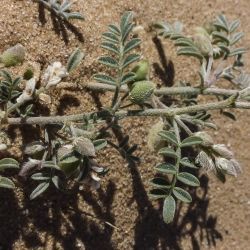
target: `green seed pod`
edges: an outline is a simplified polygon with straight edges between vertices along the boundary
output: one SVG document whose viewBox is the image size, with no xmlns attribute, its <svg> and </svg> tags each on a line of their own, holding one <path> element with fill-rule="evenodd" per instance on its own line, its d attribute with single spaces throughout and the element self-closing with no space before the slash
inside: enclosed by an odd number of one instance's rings
<svg viewBox="0 0 250 250">
<path fill-rule="evenodd" d="M 154 83 L 150 81 L 137 81 L 139 82 L 135 82 L 132 86 L 132 90 L 131 90 L 129 95 L 132 102 L 136 104 L 142 104 L 149 99 L 152 95 L 154 91 L 155 87 Z"/>
<path fill-rule="evenodd" d="M 203 26 L 203 27 L 209 35 L 213 32 L 216 31 L 216 28 L 212 22 L 206 22 Z"/>
<path fill-rule="evenodd" d="M 64 173 L 67 177 L 72 176 L 77 169 L 79 165 L 80 161 L 80 159 L 75 156 L 69 156 L 60 161 L 59 162 L 58 164 L 60 168 Z"/>
<path fill-rule="evenodd" d="M 33 78 L 34 74 L 33 70 L 30 68 L 29 68 L 24 72 L 23 77 L 25 80 L 31 80 L 29 79 Z"/>
<path fill-rule="evenodd" d="M 1 62 L 7 67 L 14 66 L 18 64 L 23 62 L 25 57 L 25 48 L 20 44 L 18 44 L 10 48 L 3 52 L 3 53 L 0 58 Z"/>
<path fill-rule="evenodd" d="M 135 74 L 135 79 L 133 80 L 138 81 L 146 80 L 148 79 L 149 71 L 149 62 L 147 60 L 143 60 L 139 62 L 132 70 Z"/>
<path fill-rule="evenodd" d="M 162 120 L 159 120 L 158 122 L 151 127 L 148 133 L 147 142 L 148 147 L 151 151 L 156 152 L 158 152 L 162 147 L 166 146 L 166 140 L 163 140 L 163 138 L 157 134 L 164 129 L 164 124 Z"/>
</svg>

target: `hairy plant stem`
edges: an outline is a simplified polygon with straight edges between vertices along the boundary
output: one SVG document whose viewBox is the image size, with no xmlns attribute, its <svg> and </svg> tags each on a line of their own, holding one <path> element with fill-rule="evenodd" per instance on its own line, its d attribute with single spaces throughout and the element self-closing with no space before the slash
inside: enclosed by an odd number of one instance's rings
<svg viewBox="0 0 250 250">
<path fill-rule="evenodd" d="M 160 116 L 173 117 L 177 115 L 188 113 L 192 113 L 202 111 L 215 110 L 227 108 L 233 108 L 250 109 L 250 103 L 246 102 L 235 102 L 236 96 L 231 97 L 222 101 L 211 103 L 195 105 L 186 107 L 182 107 L 178 108 L 177 107 L 171 108 L 158 109 L 136 110 L 122 110 L 115 112 L 113 116 L 119 119 L 123 119 L 121 118 L 136 116 L 140 117 L 145 116 Z M 57 116 L 39 117 L 17 118 L 9 118 L 2 121 L 2 123 L 9 124 L 37 124 L 41 125 L 52 124 L 63 124 L 69 122 L 74 122 L 81 121 L 88 116 L 95 113 L 100 117 L 104 119 L 111 117 L 110 113 L 103 111 L 97 111 L 99 112 L 84 113 L 72 115 L 64 116 Z"/>
<path fill-rule="evenodd" d="M 207 88 L 203 90 L 198 87 L 173 87 L 169 88 L 165 87 L 161 87 L 163 88 L 157 89 L 154 92 L 155 95 L 180 95 L 193 94 L 214 95 L 218 96 L 222 95 L 223 96 L 227 96 L 227 97 L 238 93 L 240 91 L 236 90 L 230 90 L 218 88 Z M 117 89 L 116 88 L 115 86 L 99 83 L 89 83 L 83 86 L 84 87 L 88 89 L 102 92 L 103 91 L 109 91 L 113 92 Z M 125 86 L 120 87 L 120 92 L 127 93 L 129 92 L 128 88 Z"/>
<path fill-rule="evenodd" d="M 180 133 L 178 125 L 175 119 L 174 117 L 172 120 L 173 128 L 174 126 L 174 131 L 178 144 L 176 147 L 176 153 L 177 157 L 175 166 L 176 168 L 176 175 L 175 173 L 171 182 L 171 193 L 174 188 L 176 184 L 178 174 L 179 174 L 180 161 L 181 157 L 181 152 L 180 143 L 181 145 Z"/>
</svg>

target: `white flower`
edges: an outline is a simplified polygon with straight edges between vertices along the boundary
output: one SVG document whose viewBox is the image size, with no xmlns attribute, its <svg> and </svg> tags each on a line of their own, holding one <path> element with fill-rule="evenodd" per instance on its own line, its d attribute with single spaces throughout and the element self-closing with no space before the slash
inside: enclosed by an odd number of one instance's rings
<svg viewBox="0 0 250 250">
<path fill-rule="evenodd" d="M 234 157 L 233 152 L 232 152 L 223 144 L 217 144 L 212 147 L 214 151 L 222 157 L 227 159 L 229 160 L 233 158 Z"/>
<path fill-rule="evenodd" d="M 17 98 L 16 102 L 19 103 L 23 103 L 27 101 L 32 100 L 36 85 L 36 81 L 35 78 L 32 78 L 26 82 L 26 84 L 25 89 L 24 89 L 22 94 Z"/>
<path fill-rule="evenodd" d="M 236 176 L 242 172 L 242 171 L 240 166 L 238 162 L 234 159 L 229 160 L 225 158 L 219 157 L 215 159 L 215 161 L 216 167 L 220 170 L 221 170 L 226 174 L 232 175 L 236 177 L 238 177 Z"/>
<path fill-rule="evenodd" d="M 48 66 L 43 76 L 43 84 L 45 87 L 47 89 L 58 84 L 64 77 L 68 76 L 68 73 L 65 67 L 63 66 L 62 66 L 61 62 L 54 62 L 53 64 Z"/>
</svg>

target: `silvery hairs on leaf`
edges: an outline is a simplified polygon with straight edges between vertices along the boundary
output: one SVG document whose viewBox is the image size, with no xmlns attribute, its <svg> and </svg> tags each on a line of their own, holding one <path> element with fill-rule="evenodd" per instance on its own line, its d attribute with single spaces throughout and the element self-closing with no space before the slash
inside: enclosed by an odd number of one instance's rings
<svg viewBox="0 0 250 250">
<path fill-rule="evenodd" d="M 16 102 L 18 103 L 22 103 L 33 99 L 33 95 L 35 91 L 36 83 L 36 82 L 35 78 L 32 78 L 26 82 L 26 84 L 25 88 L 22 93 L 17 99 Z"/>
<path fill-rule="evenodd" d="M 42 77 L 42 82 L 43 86 L 47 89 L 53 86 L 55 86 L 64 78 L 68 76 L 68 73 L 65 67 L 63 66 L 62 66 L 61 62 L 54 62 L 53 64 L 48 66 L 44 73 Z"/>
<path fill-rule="evenodd" d="M 41 166 L 42 162 L 41 160 L 37 160 L 35 159 L 29 158 L 27 162 L 23 164 L 22 168 L 21 169 L 21 170 L 18 175 L 21 177 L 25 178 L 36 168 L 40 166 Z"/>
</svg>

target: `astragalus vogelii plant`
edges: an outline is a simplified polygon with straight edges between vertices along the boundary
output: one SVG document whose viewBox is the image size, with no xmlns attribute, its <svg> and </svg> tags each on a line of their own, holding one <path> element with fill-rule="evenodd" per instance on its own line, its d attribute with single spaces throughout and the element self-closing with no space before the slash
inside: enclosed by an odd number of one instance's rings
<svg viewBox="0 0 250 250">
<path fill-rule="evenodd" d="M 45 71 L 41 72 L 35 68 L 27 70 L 23 76 L 15 78 L 6 70 L 2 70 L 0 87 L 1 109 L 1 120 L 0 149 L 3 153 L 8 147 L 9 142 L 6 128 L 10 125 L 39 125 L 41 130 L 41 139 L 25 146 L 23 150 L 24 162 L 19 163 L 11 158 L 0 159 L 0 171 L 10 168 L 17 168 L 21 165 L 19 176 L 25 179 L 29 178 L 38 183 L 29 198 L 34 199 L 44 192 L 52 185 L 59 189 L 66 189 L 71 179 L 95 189 L 99 188 L 101 178 L 109 171 L 97 163 L 97 151 L 107 146 L 112 146 L 119 150 L 130 162 L 139 160 L 134 154 L 136 147 L 125 147 L 127 138 L 118 145 L 111 142 L 108 133 L 111 129 L 120 125 L 120 120 L 130 117 L 158 117 L 159 121 L 150 128 L 148 139 L 148 145 L 151 150 L 162 156 L 162 162 L 154 164 L 157 176 L 150 181 L 152 188 L 149 194 L 152 199 L 164 199 L 163 212 L 163 220 L 167 223 L 171 222 L 174 218 L 177 200 L 184 202 L 191 202 L 192 198 L 187 187 L 198 187 L 200 183 L 197 175 L 200 170 L 213 173 L 224 182 L 226 175 L 236 176 L 242 171 L 240 166 L 233 154 L 225 145 L 216 143 L 205 128 L 215 129 L 216 125 L 211 122 L 210 110 L 219 110 L 220 114 L 235 118 L 227 109 L 250 109 L 249 75 L 244 72 L 242 59 L 246 49 L 237 46 L 238 41 L 242 38 L 243 33 L 237 31 L 240 24 L 238 20 L 230 22 L 223 16 L 219 16 L 215 21 L 197 28 L 193 35 L 186 35 L 182 30 L 182 26 L 178 21 L 172 25 L 167 23 L 157 23 L 152 26 L 152 32 L 158 36 L 172 40 L 177 47 L 177 54 L 194 57 L 199 61 L 200 65 L 198 72 L 201 80 L 191 85 L 184 82 L 177 83 L 172 87 L 165 87 L 157 88 L 155 83 L 150 80 L 150 63 L 142 57 L 138 50 L 142 41 L 137 36 L 133 36 L 134 25 L 132 12 L 127 12 L 122 16 L 119 24 L 112 24 L 108 26 L 107 31 L 103 33 L 101 47 L 105 50 L 105 54 L 99 58 L 99 62 L 106 67 L 108 71 L 98 73 L 93 76 L 96 82 L 85 83 L 84 87 L 96 91 L 107 91 L 114 92 L 110 101 L 99 111 L 62 116 L 34 116 L 32 109 L 40 102 L 50 104 L 50 94 L 53 89 L 60 87 L 61 81 L 68 77 L 69 73 L 77 67 L 83 58 L 83 53 L 78 49 L 71 55 L 66 66 L 59 62 L 55 62 L 47 67 Z M 0 187 L 14 188 L 12 179 L 1 176 L 0 181 Z M 218 100 L 199 103 L 200 96 L 215 96 Z M 227 89 L 217 88 L 217 84 L 223 79 L 229 82 Z M 164 103 L 164 96 L 175 96 L 174 101 L 171 105 Z"/>
</svg>

